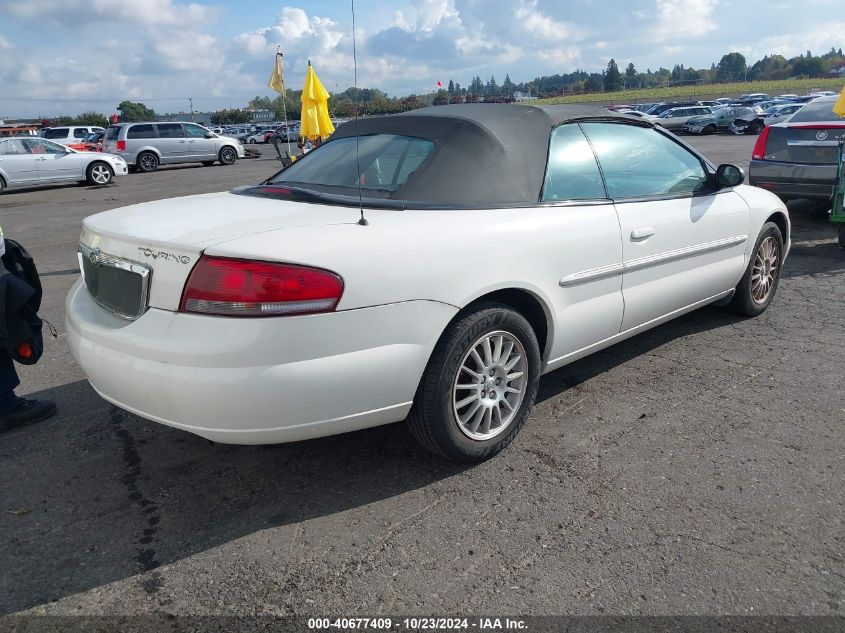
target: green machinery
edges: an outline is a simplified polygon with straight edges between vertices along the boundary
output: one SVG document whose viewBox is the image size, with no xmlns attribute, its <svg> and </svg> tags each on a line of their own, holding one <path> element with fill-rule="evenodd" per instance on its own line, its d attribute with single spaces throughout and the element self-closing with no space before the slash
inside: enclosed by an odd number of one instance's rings
<svg viewBox="0 0 845 633">
<path fill-rule="evenodd" d="M 839 162 L 837 178 L 833 196 L 833 201 L 830 220 L 834 223 L 840 224 L 838 235 L 839 244 L 845 249 L 845 140 L 839 142 Z"/>
</svg>

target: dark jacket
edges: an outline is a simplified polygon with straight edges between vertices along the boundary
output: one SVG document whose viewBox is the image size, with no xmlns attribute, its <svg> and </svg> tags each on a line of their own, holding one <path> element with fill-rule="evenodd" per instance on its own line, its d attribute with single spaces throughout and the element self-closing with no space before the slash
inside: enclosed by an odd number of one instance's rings
<svg viewBox="0 0 845 633">
<path fill-rule="evenodd" d="M 42 320 L 38 317 L 42 296 L 42 289 L 39 276 L 33 259 L 23 246 L 13 240 L 5 239 L 5 251 L 0 268 L 0 346 L 9 350 L 15 360 L 23 364 L 35 364 L 43 353 Z"/>
</svg>

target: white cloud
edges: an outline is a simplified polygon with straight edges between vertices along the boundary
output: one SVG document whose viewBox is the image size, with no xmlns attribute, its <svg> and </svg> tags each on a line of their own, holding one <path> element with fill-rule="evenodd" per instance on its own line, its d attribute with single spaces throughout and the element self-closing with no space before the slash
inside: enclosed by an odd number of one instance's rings
<svg viewBox="0 0 845 633">
<path fill-rule="evenodd" d="M 172 0 L 137 0 L 133 1 L 95 0 L 27 0 L 23 2 L 12 1 L 5 4 L 5 8 L 11 15 L 25 20 L 40 21 L 49 20 L 64 24 L 73 24 L 88 23 L 95 21 L 136 23 L 146 26 L 171 25 L 189 25 L 209 21 L 216 13 L 215 9 L 199 4 L 175 5 Z"/>
<path fill-rule="evenodd" d="M 653 24 L 647 28 L 648 39 L 654 42 L 661 42 L 672 39 L 699 37 L 718 28 L 713 15 L 719 0 L 655 0 L 655 17 L 646 19 L 653 20 Z"/>
<path fill-rule="evenodd" d="M 570 24 L 555 20 L 540 11 L 538 7 L 538 0 L 521 0 L 515 8 L 514 18 L 524 32 L 530 36 L 548 42 L 558 42 L 582 39 L 586 36 L 585 30 L 575 28 Z"/>
<path fill-rule="evenodd" d="M 16 47 L 13 44 L 7 39 L 0 34 L 0 50 L 10 50 Z"/>
<path fill-rule="evenodd" d="M 185 71 L 208 72 L 219 70 L 225 63 L 220 46 L 216 38 L 211 35 L 203 33 L 194 33 L 188 38 L 177 32 L 166 32 L 156 34 L 153 38 L 155 52 L 158 54 L 158 59 L 168 68 L 175 71 Z"/>
</svg>

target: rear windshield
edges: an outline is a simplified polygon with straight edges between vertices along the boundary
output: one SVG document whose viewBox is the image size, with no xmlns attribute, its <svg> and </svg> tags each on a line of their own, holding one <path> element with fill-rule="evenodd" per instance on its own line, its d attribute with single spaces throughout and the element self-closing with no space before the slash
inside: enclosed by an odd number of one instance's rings
<svg viewBox="0 0 845 633">
<path fill-rule="evenodd" d="M 802 108 L 790 119 L 790 123 L 803 122 L 826 121 L 838 120 L 838 116 L 833 111 L 833 106 L 837 103 L 835 99 L 826 99 L 809 102 Z"/>
<path fill-rule="evenodd" d="M 47 130 L 44 137 L 48 139 L 59 139 L 66 138 L 68 135 L 69 128 L 52 128 Z"/>
<path fill-rule="evenodd" d="M 357 137 L 358 144 L 356 160 L 356 137 L 346 137 L 331 141 L 299 159 L 272 179 L 272 184 L 287 183 L 293 185 L 307 185 L 334 188 L 358 188 L 360 172 L 360 186 L 364 191 L 392 193 L 405 184 L 430 155 L 435 146 L 434 142 L 414 137 L 386 134 L 376 134 Z"/>
<path fill-rule="evenodd" d="M 106 130 L 105 135 L 105 139 L 110 140 L 117 140 L 119 136 L 120 130 L 120 126 L 111 126 Z"/>
</svg>

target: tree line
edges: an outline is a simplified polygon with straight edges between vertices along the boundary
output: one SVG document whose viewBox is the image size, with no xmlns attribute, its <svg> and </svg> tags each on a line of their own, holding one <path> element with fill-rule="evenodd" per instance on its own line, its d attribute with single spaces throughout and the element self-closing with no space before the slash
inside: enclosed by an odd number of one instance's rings
<svg viewBox="0 0 845 633">
<path fill-rule="evenodd" d="M 465 88 L 450 78 L 447 87 L 427 94 L 390 97 L 383 91 L 373 88 L 349 88 L 342 92 L 331 94 L 328 103 L 330 114 L 337 117 L 372 114 L 392 114 L 426 106 L 485 101 L 511 102 L 517 92 L 540 97 L 696 84 L 823 77 L 845 64 L 842 48 L 833 49 L 816 57 L 810 51 L 789 59 L 780 55 L 768 55 L 750 65 L 740 52 L 729 52 L 708 68 L 695 68 L 677 64 L 671 69 L 661 67 L 656 70 L 639 71 L 631 61 L 622 71 L 613 57 L 601 73 L 578 70 L 568 73 L 537 77 L 531 81 L 514 83 L 508 73 L 500 85 L 493 75 L 485 81 L 477 74 Z M 257 96 L 250 100 L 247 108 L 223 109 L 212 114 L 211 123 L 217 125 L 248 123 L 252 121 L 252 109 L 272 110 L 275 120 L 298 120 L 301 116 L 301 91 L 287 89 L 284 101 L 281 95 L 275 97 Z M 107 115 L 95 112 L 86 112 L 76 116 L 63 116 L 44 120 L 44 126 L 68 125 L 108 126 L 112 120 Z M 125 100 L 117 106 L 118 120 L 123 122 L 156 120 L 156 112 L 142 103 Z"/>
</svg>

